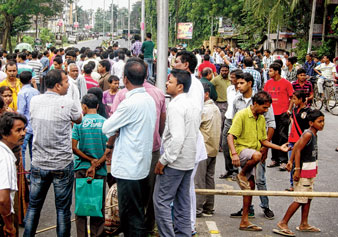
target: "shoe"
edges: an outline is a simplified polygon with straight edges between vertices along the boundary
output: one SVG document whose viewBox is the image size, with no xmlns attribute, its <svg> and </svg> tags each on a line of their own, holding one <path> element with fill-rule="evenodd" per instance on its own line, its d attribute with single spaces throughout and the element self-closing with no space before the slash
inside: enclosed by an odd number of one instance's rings
<svg viewBox="0 0 338 237">
<path fill-rule="evenodd" d="M 239 173 L 233 173 L 231 177 L 231 180 L 235 182 L 237 181 L 237 178 L 236 178 L 238 174 Z"/>
<path fill-rule="evenodd" d="M 214 213 L 214 210 L 204 210 L 202 213 L 203 216 L 206 217 L 212 217 Z"/>
<path fill-rule="evenodd" d="M 233 174 L 232 172 L 226 172 L 226 173 L 219 176 L 219 179 L 224 179 L 231 178 Z"/>
<path fill-rule="evenodd" d="M 286 168 L 286 164 L 284 163 L 282 163 L 279 168 L 279 171 L 286 171 L 287 169 Z"/>
<path fill-rule="evenodd" d="M 196 216 L 196 218 L 199 218 L 203 217 L 203 213 L 197 213 Z"/>
<path fill-rule="evenodd" d="M 242 210 L 244 209 L 241 209 L 241 210 L 235 213 L 231 213 L 230 216 L 232 218 L 241 218 L 242 216 Z M 251 209 L 250 207 L 248 218 L 255 218 L 255 216 L 254 209 Z"/>
<path fill-rule="evenodd" d="M 274 219 L 274 215 L 273 211 L 268 208 L 264 208 L 264 215 L 266 219 L 270 220 Z"/>
<path fill-rule="evenodd" d="M 276 161 L 272 161 L 269 165 L 266 166 L 269 168 L 271 168 L 279 166 L 279 165 Z"/>
</svg>

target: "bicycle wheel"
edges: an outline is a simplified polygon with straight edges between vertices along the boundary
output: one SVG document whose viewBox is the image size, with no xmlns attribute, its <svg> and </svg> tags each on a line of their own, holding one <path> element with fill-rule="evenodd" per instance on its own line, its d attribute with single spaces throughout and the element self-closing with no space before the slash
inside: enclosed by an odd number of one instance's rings
<svg viewBox="0 0 338 237">
<path fill-rule="evenodd" d="M 321 110 L 319 109 L 321 109 L 323 105 L 323 101 L 320 97 L 318 91 L 317 85 L 315 82 L 314 87 L 314 97 L 312 103 L 312 107 L 315 109 Z"/>
<path fill-rule="evenodd" d="M 338 115 L 338 110 L 336 98 L 335 88 L 333 87 L 327 87 L 326 89 L 325 87 L 326 104 L 325 103 L 326 108 L 330 113 L 334 115 Z"/>
</svg>

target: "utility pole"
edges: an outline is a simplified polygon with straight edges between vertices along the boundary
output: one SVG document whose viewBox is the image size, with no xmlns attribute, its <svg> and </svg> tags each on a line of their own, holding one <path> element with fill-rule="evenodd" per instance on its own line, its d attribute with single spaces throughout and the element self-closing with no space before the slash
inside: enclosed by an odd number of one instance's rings
<svg viewBox="0 0 338 237">
<path fill-rule="evenodd" d="M 142 43 L 144 41 L 145 29 L 145 0 L 142 0 L 141 7 L 141 39 Z"/>
<path fill-rule="evenodd" d="M 128 49 L 130 49 L 130 13 L 131 15 L 130 8 L 130 0 L 128 0 Z"/>
<path fill-rule="evenodd" d="M 311 23 L 310 22 L 309 37 L 307 53 L 310 53 L 312 49 L 312 45 L 313 31 L 315 15 L 316 5 L 316 0 L 313 0 L 312 6 Z"/>
<path fill-rule="evenodd" d="M 166 90 L 166 86 L 165 85 L 167 77 L 168 47 L 168 13 L 169 5 L 168 0 L 157 0 L 157 56 L 157 67 L 156 86 L 161 89 L 165 94 Z"/>
<path fill-rule="evenodd" d="M 104 4 L 103 9 L 103 39 L 105 35 L 105 0 L 104 1 L 104 2 L 103 6 Z"/>
<path fill-rule="evenodd" d="M 211 18 L 211 36 L 213 36 L 213 20 L 214 20 L 212 15 Z"/>
<path fill-rule="evenodd" d="M 111 16 L 111 29 L 112 39 L 111 37 L 112 41 L 113 43 L 114 33 L 114 7 L 113 2 L 115 1 L 112 0 Z"/>
</svg>

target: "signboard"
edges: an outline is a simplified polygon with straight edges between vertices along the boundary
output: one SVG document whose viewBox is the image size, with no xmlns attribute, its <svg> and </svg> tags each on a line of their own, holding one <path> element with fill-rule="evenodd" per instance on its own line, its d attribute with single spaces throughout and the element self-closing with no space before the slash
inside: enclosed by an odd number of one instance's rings
<svg viewBox="0 0 338 237">
<path fill-rule="evenodd" d="M 79 23 L 78 22 L 74 22 L 74 27 L 77 28 L 79 27 Z"/>
<path fill-rule="evenodd" d="M 60 28 L 63 24 L 63 21 L 64 20 L 60 19 L 57 24 Z"/>
<path fill-rule="evenodd" d="M 193 33 L 193 23 L 189 22 L 185 23 L 178 23 L 178 28 L 177 39 L 192 39 Z"/>
<path fill-rule="evenodd" d="M 233 25 L 232 20 L 229 18 L 225 18 L 221 17 L 219 18 L 219 22 L 218 33 L 219 33 L 223 35 L 228 35 L 230 36 L 234 34 L 235 33 L 235 29 Z"/>
</svg>

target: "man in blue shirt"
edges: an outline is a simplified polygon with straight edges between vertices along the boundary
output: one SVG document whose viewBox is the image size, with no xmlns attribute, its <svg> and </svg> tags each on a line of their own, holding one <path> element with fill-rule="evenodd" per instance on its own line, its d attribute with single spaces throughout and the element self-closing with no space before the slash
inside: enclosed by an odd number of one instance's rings
<svg viewBox="0 0 338 237">
<path fill-rule="evenodd" d="M 315 74 L 314 68 L 317 66 L 313 59 L 313 58 L 312 54 L 308 53 L 307 55 L 306 53 L 306 61 L 304 65 L 303 66 L 303 67 L 306 71 L 307 79 L 311 78 L 309 77 L 315 76 L 316 72 Z"/>
<path fill-rule="evenodd" d="M 39 91 L 31 86 L 32 73 L 28 71 L 23 71 L 19 76 L 20 80 L 23 85 L 22 89 L 19 91 L 18 96 L 18 100 L 17 105 L 18 107 L 17 112 L 25 116 L 27 120 L 27 131 L 26 133 L 24 142 L 22 146 L 22 150 L 23 166 L 25 170 L 25 157 L 27 145 L 29 146 L 29 152 L 31 161 L 32 159 L 32 148 L 33 134 L 33 130 L 30 121 L 30 112 L 29 114 L 30 106 L 30 102 L 33 96 L 41 94 L 39 92 Z"/>
<path fill-rule="evenodd" d="M 107 145 L 107 149 L 114 149 L 111 165 L 111 174 L 116 178 L 118 191 L 119 211 L 121 226 L 124 236 L 146 236 L 145 215 L 145 205 L 144 200 L 147 195 L 144 191 L 146 183 L 146 177 L 148 176 L 152 158 L 153 136 L 155 128 L 156 116 L 156 106 L 153 99 L 145 90 L 143 86 L 144 80 L 147 74 L 145 64 L 135 61 L 128 61 L 125 66 L 123 82 L 128 91 L 125 98 L 119 105 L 116 110 L 109 119 L 104 122 L 102 129 L 103 133 L 110 137 Z M 113 142 L 114 138 L 111 138 L 119 132 L 114 145 Z"/>
<path fill-rule="evenodd" d="M 43 54 L 43 56 L 40 61 L 43 66 L 42 73 L 42 80 L 40 84 L 40 90 L 41 92 L 45 91 L 44 79 L 46 75 L 49 70 L 49 68 L 50 62 L 48 56 L 49 58 L 49 54 L 50 55 L 48 50 L 46 50 Z"/>
</svg>

